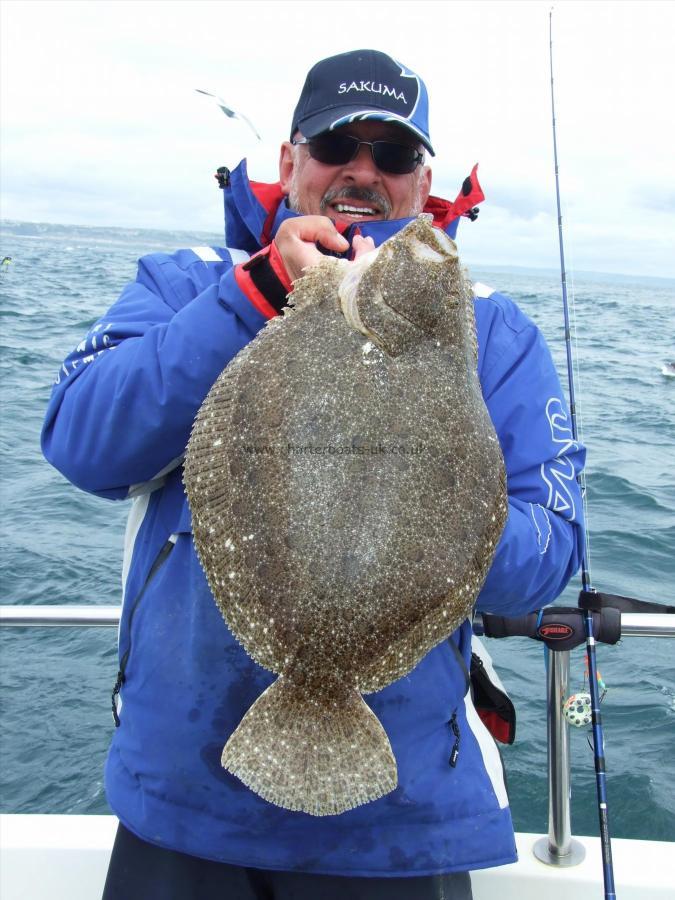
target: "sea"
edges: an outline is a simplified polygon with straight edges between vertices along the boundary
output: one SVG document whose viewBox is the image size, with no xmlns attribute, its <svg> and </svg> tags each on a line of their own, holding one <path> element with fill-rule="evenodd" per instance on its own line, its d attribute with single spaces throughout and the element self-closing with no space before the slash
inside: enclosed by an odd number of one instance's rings
<svg viewBox="0 0 675 900">
<path fill-rule="evenodd" d="M 122 543 L 128 503 L 104 501 L 74 488 L 41 457 L 40 430 L 53 381 L 64 358 L 135 275 L 137 258 L 149 252 L 223 243 L 219 235 L 4 222 L 0 226 L 0 256 L 12 258 L 0 267 L 0 366 L 2 543 L 0 604 L 119 604 Z M 595 589 L 668 604 L 675 604 L 675 379 L 663 373 L 664 363 L 675 360 L 675 280 L 576 272 L 569 280 L 577 363 L 575 382 L 581 429 L 588 455 L 587 488 L 591 577 Z M 113 727 L 110 698 L 117 671 L 115 628 L 1 628 L 0 633 L 0 810 L 6 813 L 103 814 L 109 812 L 102 782 L 104 760 Z M 615 837 L 675 841 L 675 640 L 628 636 L 615 646 L 598 646 L 598 665 L 607 690 L 602 704 L 610 830 Z M 518 712 L 515 744 L 502 748 L 516 830 L 547 832 L 545 655 L 542 644 L 523 638 L 485 641 Z M 560 275 L 555 270 L 471 267 L 471 277 L 508 293 L 537 322 L 547 338 L 564 385 L 567 381 Z M 588 728 L 571 729 L 573 834 L 599 834 L 594 767 Z M 583 648 L 571 653 L 570 693 L 585 689 Z M 557 602 L 575 606 L 580 584 L 576 577 Z"/>
</svg>

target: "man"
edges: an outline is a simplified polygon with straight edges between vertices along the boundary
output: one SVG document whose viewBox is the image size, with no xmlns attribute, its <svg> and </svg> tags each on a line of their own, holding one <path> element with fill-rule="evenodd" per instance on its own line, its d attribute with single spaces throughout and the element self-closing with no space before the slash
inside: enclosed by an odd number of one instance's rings
<svg viewBox="0 0 675 900">
<path fill-rule="evenodd" d="M 472 206 L 480 190 L 470 178 L 454 205 L 430 196 L 431 174 L 423 155 L 433 152 L 428 129 L 426 88 L 419 77 L 381 52 L 362 50 L 323 60 L 310 70 L 292 121 L 290 139 L 281 146 L 279 185 L 249 183 L 244 162 L 233 172 L 226 194 L 228 240 L 238 249 L 200 248 L 142 258 L 137 278 L 64 363 L 49 406 L 43 436 L 44 453 L 75 485 L 112 499 L 132 497 L 123 574 L 124 604 L 119 638 L 120 670 L 114 693 L 116 728 L 106 768 L 106 796 L 121 822 L 106 887 L 105 900 L 160 900 L 379 898 L 471 898 L 469 870 L 515 861 L 513 832 L 498 751 L 476 713 L 467 690 L 472 628 L 466 621 L 449 640 L 432 650 L 408 676 L 366 698 L 387 730 L 398 763 L 399 785 L 391 794 L 341 815 L 318 818 L 278 808 L 262 800 L 220 766 L 221 748 L 248 708 L 275 677 L 251 661 L 222 622 L 196 557 L 180 465 L 196 412 L 220 371 L 285 304 L 290 285 L 327 252 L 353 257 L 379 244 L 424 209 L 433 212 L 435 224 L 454 236 L 459 214 Z M 564 398 L 547 349 L 536 327 L 505 297 L 480 286 L 475 303 L 482 391 L 504 452 L 509 488 L 509 518 L 477 607 L 514 616 L 551 602 L 579 565 L 582 536 L 581 509 L 575 478 L 584 452 L 571 438 Z"/>
</svg>

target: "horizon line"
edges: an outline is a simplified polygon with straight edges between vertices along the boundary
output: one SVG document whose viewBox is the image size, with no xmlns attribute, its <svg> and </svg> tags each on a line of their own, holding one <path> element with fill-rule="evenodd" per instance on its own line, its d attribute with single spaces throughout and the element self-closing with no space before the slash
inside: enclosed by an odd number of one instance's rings
<svg viewBox="0 0 675 900">
<path fill-rule="evenodd" d="M 126 232 L 131 231 L 166 234 L 193 234 L 197 236 L 224 237 L 224 233 L 216 231 L 195 229 L 156 227 L 129 225 L 88 225 L 77 223 L 39 221 L 0 217 L 0 228 L 9 227 L 13 224 L 85 229 L 89 230 Z M 466 263 L 476 268 L 495 269 L 511 271 L 526 270 L 560 274 L 560 267 L 518 264 L 471 262 Z M 635 279 L 642 278 L 665 281 L 675 281 L 675 275 L 650 275 L 642 273 L 617 272 L 607 271 L 603 269 L 578 269 L 570 270 L 568 266 L 568 272 L 581 274 L 600 275 Z"/>
</svg>

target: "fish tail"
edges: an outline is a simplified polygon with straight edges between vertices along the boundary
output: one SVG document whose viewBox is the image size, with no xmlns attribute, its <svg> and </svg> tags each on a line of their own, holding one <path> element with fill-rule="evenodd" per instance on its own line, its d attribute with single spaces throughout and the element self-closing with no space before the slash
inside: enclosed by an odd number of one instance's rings
<svg viewBox="0 0 675 900">
<path fill-rule="evenodd" d="M 397 768 L 389 740 L 381 724 L 355 688 L 344 690 L 322 704 L 316 697 L 282 675 L 258 699 L 248 711 L 224 748 L 221 761 L 223 766 L 264 799 L 278 806 L 318 816 L 338 814 L 387 794 L 397 786 Z"/>
</svg>

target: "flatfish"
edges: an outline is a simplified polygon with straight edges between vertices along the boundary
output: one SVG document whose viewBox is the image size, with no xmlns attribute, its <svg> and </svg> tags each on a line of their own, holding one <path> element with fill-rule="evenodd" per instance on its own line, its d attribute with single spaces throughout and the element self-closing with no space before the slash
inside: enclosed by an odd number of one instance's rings
<svg viewBox="0 0 675 900">
<path fill-rule="evenodd" d="M 223 748 L 222 765 L 270 803 L 315 815 L 337 814 L 387 794 L 397 786 L 396 762 L 385 730 L 360 695 L 380 690 L 411 671 L 429 650 L 447 638 L 470 613 L 489 568 L 507 515 L 506 478 L 501 450 L 480 390 L 472 293 L 453 242 L 422 215 L 377 249 L 353 262 L 327 258 L 297 281 L 288 311 L 274 320 L 224 369 L 198 412 L 187 450 L 184 481 L 192 513 L 195 545 L 215 600 L 232 632 L 255 662 L 280 676 L 253 704 Z"/>
</svg>

